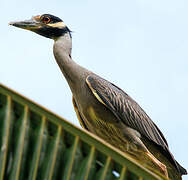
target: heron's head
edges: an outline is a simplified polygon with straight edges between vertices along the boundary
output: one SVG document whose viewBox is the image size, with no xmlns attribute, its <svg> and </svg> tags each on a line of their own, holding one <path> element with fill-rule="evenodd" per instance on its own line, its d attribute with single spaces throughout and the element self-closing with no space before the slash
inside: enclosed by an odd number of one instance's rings
<svg viewBox="0 0 188 180">
<path fill-rule="evenodd" d="M 60 18 L 57 17 L 49 14 L 45 14 L 41 15 L 33 16 L 31 19 L 23 21 L 14 22 L 8 23 L 11 25 L 20 28 L 32 31 L 36 33 L 45 37 L 53 39 L 57 39 L 58 37 L 62 36 L 66 33 L 69 33 L 70 35 L 71 31 L 69 29 Z"/>
</svg>

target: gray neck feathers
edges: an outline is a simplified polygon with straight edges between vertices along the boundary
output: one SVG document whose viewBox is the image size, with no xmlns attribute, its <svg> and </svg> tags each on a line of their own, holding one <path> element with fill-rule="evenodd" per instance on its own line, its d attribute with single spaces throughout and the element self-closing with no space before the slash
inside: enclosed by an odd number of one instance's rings
<svg viewBox="0 0 188 180">
<path fill-rule="evenodd" d="M 72 39 L 69 33 L 68 32 L 66 33 L 62 36 L 56 39 L 55 38 L 54 46 L 53 51 L 54 49 L 54 55 L 57 61 L 58 61 L 60 55 L 60 59 L 62 55 L 70 55 L 71 57 L 72 43 Z M 57 55 L 57 59 L 56 57 Z"/>
<path fill-rule="evenodd" d="M 73 90 L 79 87 L 76 87 L 76 86 L 83 82 L 83 79 L 85 84 L 85 79 L 89 73 L 89 71 L 84 68 L 80 66 L 72 60 L 71 55 L 72 45 L 72 41 L 71 37 L 69 33 L 67 33 L 55 40 L 53 48 L 53 50 L 56 61 L 59 66 L 69 85 L 73 93 Z"/>
</svg>

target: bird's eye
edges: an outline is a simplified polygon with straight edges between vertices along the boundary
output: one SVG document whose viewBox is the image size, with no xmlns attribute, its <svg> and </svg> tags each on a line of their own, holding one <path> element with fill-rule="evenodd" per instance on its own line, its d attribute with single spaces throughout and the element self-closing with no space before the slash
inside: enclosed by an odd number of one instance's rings
<svg viewBox="0 0 188 180">
<path fill-rule="evenodd" d="M 51 20 L 48 16 L 44 16 L 43 18 L 42 16 L 42 22 L 46 24 L 50 22 Z"/>
</svg>

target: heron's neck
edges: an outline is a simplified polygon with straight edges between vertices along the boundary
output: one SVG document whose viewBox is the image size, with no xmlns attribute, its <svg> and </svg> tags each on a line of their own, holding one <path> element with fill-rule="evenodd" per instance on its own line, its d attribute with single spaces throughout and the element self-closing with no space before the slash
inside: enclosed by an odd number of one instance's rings
<svg viewBox="0 0 188 180">
<path fill-rule="evenodd" d="M 69 33 L 67 33 L 55 40 L 53 50 L 56 61 L 58 64 L 69 85 L 71 89 L 71 90 L 75 88 L 74 86 L 81 80 L 83 76 L 87 76 L 87 72 L 89 72 L 84 68 L 80 66 L 72 60 L 71 56 L 72 44 L 72 39 Z"/>
<path fill-rule="evenodd" d="M 58 38 L 54 40 L 54 55 L 56 59 L 56 55 L 59 56 L 67 54 L 65 55 L 71 55 L 72 45 L 72 40 L 71 36 L 69 32 L 67 32 L 62 36 L 61 36 Z"/>
</svg>

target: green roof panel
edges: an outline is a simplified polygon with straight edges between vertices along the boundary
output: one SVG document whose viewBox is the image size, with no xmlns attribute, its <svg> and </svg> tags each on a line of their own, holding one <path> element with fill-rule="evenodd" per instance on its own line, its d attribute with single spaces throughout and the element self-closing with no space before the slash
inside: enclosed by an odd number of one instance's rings
<svg viewBox="0 0 188 180">
<path fill-rule="evenodd" d="M 151 180 L 158 180 L 167 179 L 157 174 L 155 174 L 143 167 L 126 154 L 113 147 L 98 137 L 85 130 L 79 128 L 69 122 L 63 118 L 58 116 L 46 109 L 8 88 L 1 84 L 0 85 L 0 166 L 0 180 L 48 180 L 130 180 L 142 180 L 146 179 Z"/>
</svg>

